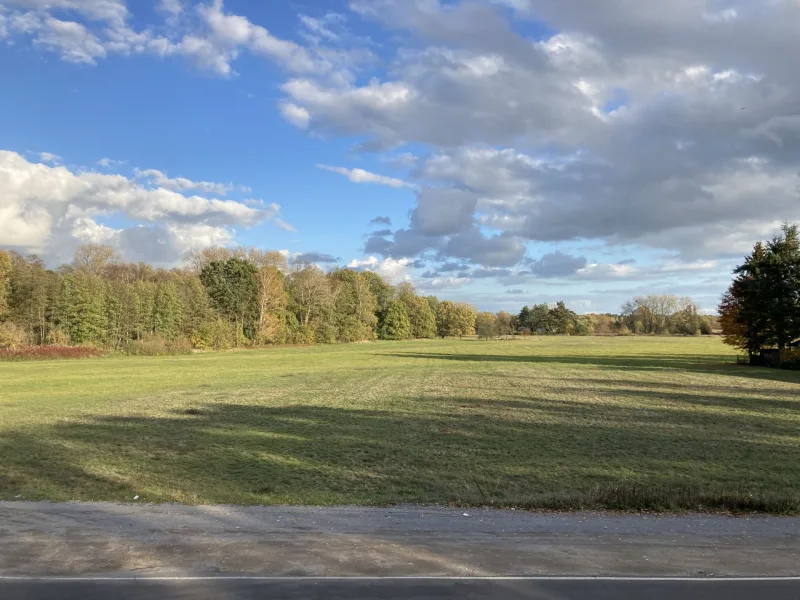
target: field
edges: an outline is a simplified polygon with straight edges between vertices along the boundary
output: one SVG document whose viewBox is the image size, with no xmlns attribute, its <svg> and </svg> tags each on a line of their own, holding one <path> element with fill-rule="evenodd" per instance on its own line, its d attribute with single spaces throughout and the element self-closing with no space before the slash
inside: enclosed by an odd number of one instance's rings
<svg viewBox="0 0 800 600">
<path fill-rule="evenodd" d="M 156 502 L 262 504 L 344 504 L 445 503 L 554 508 L 745 510 L 800 513 L 800 373 L 736 366 L 734 353 L 716 338 L 534 338 L 504 341 L 444 340 L 274 349 L 160 358 L 124 357 L 75 361 L 0 363 L 0 499 L 100 500 Z"/>
</svg>

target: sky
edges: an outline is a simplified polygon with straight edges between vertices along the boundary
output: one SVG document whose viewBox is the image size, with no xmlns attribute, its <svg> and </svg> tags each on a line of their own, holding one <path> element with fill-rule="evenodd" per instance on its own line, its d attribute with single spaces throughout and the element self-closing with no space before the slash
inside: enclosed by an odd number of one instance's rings
<svg viewBox="0 0 800 600">
<path fill-rule="evenodd" d="M 125 259 L 178 266 L 187 252 L 210 245 L 256 246 L 329 267 L 372 269 L 394 282 L 411 281 L 419 292 L 472 303 L 484 310 L 517 311 L 525 304 L 563 300 L 577 312 L 615 312 L 630 297 L 651 293 L 690 295 L 705 310 L 713 311 L 734 267 L 758 239 L 770 238 L 784 220 L 800 220 L 800 1 L 796 0 L 601 0 L 0 0 L 0 246 L 41 256 L 50 266 L 68 262 L 79 243 L 111 244 Z"/>
</svg>

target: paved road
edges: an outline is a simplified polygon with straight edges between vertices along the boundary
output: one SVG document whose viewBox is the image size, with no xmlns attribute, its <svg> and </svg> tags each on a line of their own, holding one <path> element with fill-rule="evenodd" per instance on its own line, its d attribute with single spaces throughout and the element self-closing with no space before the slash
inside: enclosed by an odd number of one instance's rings
<svg viewBox="0 0 800 600">
<path fill-rule="evenodd" d="M 617 515 L 605 513 L 541 514 L 513 511 L 410 507 L 384 509 L 349 507 L 313 508 L 104 504 L 0 503 L 0 575 L 210 575 L 223 574 L 279 576 L 471 576 L 539 575 L 734 576 L 800 575 L 800 519 L 772 517 L 668 516 Z"/>
<path fill-rule="evenodd" d="M 0 581 L 0 596 L 5 600 L 126 600 L 267 600 L 483 600 L 644 600 L 750 600 L 757 598 L 776 600 L 797 600 L 800 596 L 800 581 L 738 581 L 566 580 L 502 580 L 460 581 L 435 579 L 413 580 L 333 580 L 249 581 L 220 579 L 197 581 L 110 581 L 22 582 Z"/>
</svg>

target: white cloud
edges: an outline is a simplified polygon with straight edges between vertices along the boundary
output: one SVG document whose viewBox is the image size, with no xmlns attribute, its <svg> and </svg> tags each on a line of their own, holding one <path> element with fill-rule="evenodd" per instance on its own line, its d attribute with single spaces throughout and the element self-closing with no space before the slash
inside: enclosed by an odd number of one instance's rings
<svg viewBox="0 0 800 600">
<path fill-rule="evenodd" d="M 305 129 L 308 128 L 311 118 L 310 114 L 307 109 L 292 103 L 284 102 L 279 105 L 279 108 L 283 117 L 290 123 L 301 129 Z"/>
<path fill-rule="evenodd" d="M 293 226 L 279 217 L 272 219 L 276 226 L 285 231 L 290 232 L 297 232 L 298 230 Z"/>
<path fill-rule="evenodd" d="M 366 270 L 375 272 L 392 283 L 397 283 L 411 280 L 410 270 L 413 265 L 413 260 L 406 258 L 396 259 L 390 258 L 380 259 L 374 256 L 370 256 L 362 260 L 354 259 L 347 264 L 347 268 L 358 270 Z"/>
<path fill-rule="evenodd" d="M 58 155 L 48 152 L 40 152 L 39 155 L 41 162 L 50 163 L 56 165 L 62 163 L 62 158 Z"/>
<path fill-rule="evenodd" d="M 255 207 L 239 202 L 195 195 L 186 196 L 164 187 L 149 189 L 124 176 L 91 172 L 74 172 L 64 167 L 30 162 L 16 152 L 0 151 L 0 238 L 3 246 L 41 254 L 56 262 L 66 260 L 77 241 L 127 241 L 129 250 L 136 246 L 143 252 L 153 240 L 167 240 L 160 246 L 166 261 L 179 258 L 179 249 L 232 239 L 234 226 L 250 227 L 268 219 L 280 220 L 280 208 L 277 204 Z M 136 224 L 136 231 L 118 230 L 108 227 L 97 219 L 110 216 L 119 216 Z"/>
<path fill-rule="evenodd" d="M 169 178 L 161 171 L 154 169 L 143 170 L 135 169 L 135 173 L 138 178 L 145 179 L 151 182 L 156 186 L 174 191 L 182 192 L 189 191 L 197 191 L 208 194 L 226 195 L 236 188 L 233 185 L 229 184 L 216 183 L 203 181 L 193 181 L 182 177 L 174 178 Z"/>
<path fill-rule="evenodd" d="M 46 18 L 43 23 L 34 43 L 53 51 L 58 52 L 63 60 L 76 63 L 96 64 L 96 59 L 106 56 L 106 50 L 100 39 L 92 33 L 82 24 L 72 21 L 63 21 L 53 18 Z"/>
<path fill-rule="evenodd" d="M 183 4 L 181 0 L 159 0 L 157 5 L 159 9 L 171 15 L 175 16 L 179 16 L 183 12 L 184 8 Z"/>
<path fill-rule="evenodd" d="M 467 277 L 462 278 L 458 277 L 439 277 L 441 278 L 426 279 L 422 279 L 415 283 L 421 291 L 431 291 L 455 289 L 463 287 L 472 282 L 472 279 Z"/>
<path fill-rule="evenodd" d="M 309 18 L 302 21 L 303 31 L 314 33 L 309 47 L 275 36 L 264 27 L 253 23 L 245 16 L 226 12 L 222 0 L 212 0 L 195 4 L 191 12 L 182 0 L 158 0 L 156 7 L 164 20 L 137 30 L 130 27 L 131 15 L 124 0 L 4 0 L 9 11 L 0 15 L 0 37 L 23 38 L 30 36 L 37 47 L 57 54 L 65 61 L 82 64 L 93 65 L 110 54 L 149 54 L 160 57 L 183 56 L 199 68 L 228 78 L 236 74 L 232 64 L 245 51 L 274 62 L 290 72 L 324 76 L 329 81 L 348 81 L 360 63 L 374 59 L 369 49 L 334 47 L 319 42 L 322 37 L 328 44 L 339 44 L 343 38 L 326 27 L 337 21 L 332 14 L 322 20 Z"/>
<path fill-rule="evenodd" d="M 354 183 L 370 183 L 382 185 L 394 188 L 416 188 L 414 185 L 399 179 L 377 174 L 360 169 L 349 169 L 342 167 L 329 166 L 322 164 L 317 164 L 318 168 L 339 174 L 344 176 Z"/>
<path fill-rule="evenodd" d="M 97 165 L 106 168 L 111 168 L 125 163 L 127 161 L 117 160 L 105 157 L 97 161 Z"/>
</svg>

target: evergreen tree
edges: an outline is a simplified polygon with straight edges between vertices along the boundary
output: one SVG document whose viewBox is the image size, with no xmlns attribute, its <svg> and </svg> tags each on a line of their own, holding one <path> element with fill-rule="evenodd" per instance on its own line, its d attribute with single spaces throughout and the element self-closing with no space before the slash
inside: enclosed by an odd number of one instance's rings
<svg viewBox="0 0 800 600">
<path fill-rule="evenodd" d="M 154 332 L 163 335 L 165 339 L 172 340 L 179 336 L 181 329 L 181 306 L 179 297 L 176 289 L 172 281 L 168 281 L 159 285 L 156 290 L 154 298 L 153 315 L 153 328 Z"/>
<path fill-rule="evenodd" d="M 765 348 L 774 347 L 782 349 L 800 336 L 800 238 L 796 225 L 784 224 L 780 233 L 765 245 L 760 242 L 755 245 L 753 252 L 746 257 L 744 263 L 735 269 L 735 278 L 720 304 L 720 323 L 726 343 L 747 351 L 752 355 Z"/>
<path fill-rule="evenodd" d="M 69 337 L 72 343 L 78 344 L 89 343 L 103 343 L 107 335 L 108 319 L 106 309 L 105 284 L 100 278 L 90 274 L 86 271 L 79 270 L 64 277 L 61 283 L 60 307 L 59 312 L 62 319 L 62 328 Z"/>
</svg>

